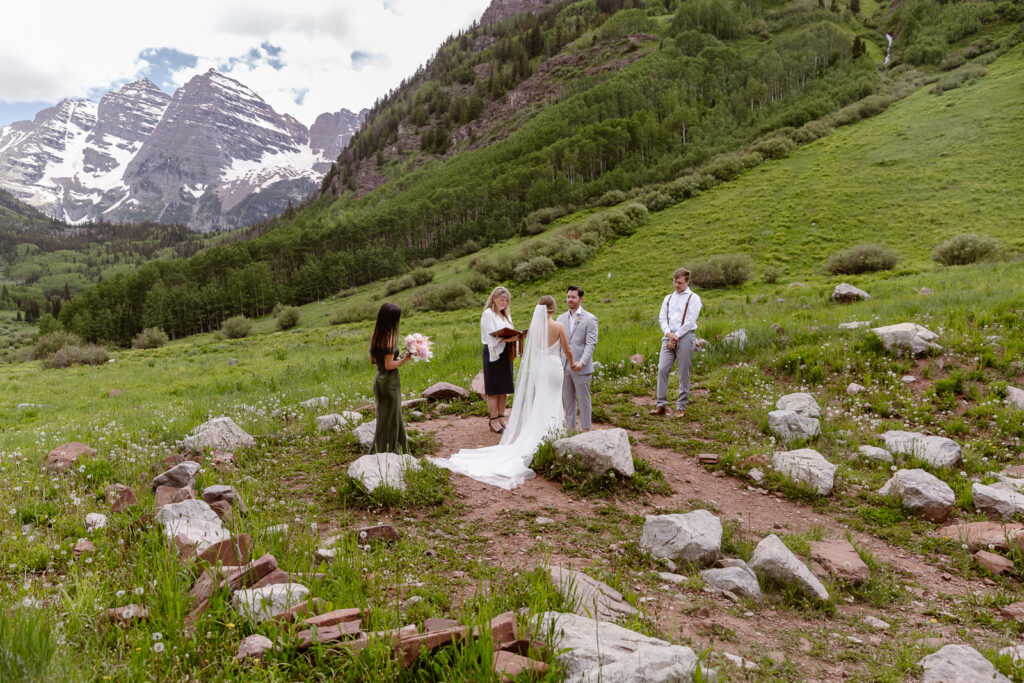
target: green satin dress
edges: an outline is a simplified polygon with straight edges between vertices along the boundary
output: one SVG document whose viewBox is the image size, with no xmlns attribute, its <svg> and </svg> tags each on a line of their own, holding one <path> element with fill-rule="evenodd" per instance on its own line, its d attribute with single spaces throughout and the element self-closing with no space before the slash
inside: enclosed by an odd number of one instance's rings
<svg viewBox="0 0 1024 683">
<path fill-rule="evenodd" d="M 387 370 L 384 363 L 385 355 L 376 361 L 378 371 L 374 381 L 373 389 L 377 407 L 375 436 L 370 453 L 410 453 L 401 407 L 401 387 L 398 369 Z M 397 361 L 398 355 L 398 348 L 392 348 L 390 352 Z"/>
</svg>

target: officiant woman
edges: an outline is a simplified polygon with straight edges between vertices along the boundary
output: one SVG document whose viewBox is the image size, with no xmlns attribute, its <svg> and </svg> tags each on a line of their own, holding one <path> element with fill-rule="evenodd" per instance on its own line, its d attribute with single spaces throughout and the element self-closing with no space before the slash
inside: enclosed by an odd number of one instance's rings
<svg viewBox="0 0 1024 683">
<path fill-rule="evenodd" d="M 503 433 L 505 426 L 505 413 L 508 394 L 513 393 L 513 369 L 510 343 L 517 338 L 500 339 L 491 333 L 508 328 L 514 329 L 510 313 L 510 304 L 511 296 L 509 290 L 502 286 L 498 286 L 493 290 L 488 298 L 480 319 L 484 384 L 489 412 L 489 426 L 492 432 Z"/>
</svg>

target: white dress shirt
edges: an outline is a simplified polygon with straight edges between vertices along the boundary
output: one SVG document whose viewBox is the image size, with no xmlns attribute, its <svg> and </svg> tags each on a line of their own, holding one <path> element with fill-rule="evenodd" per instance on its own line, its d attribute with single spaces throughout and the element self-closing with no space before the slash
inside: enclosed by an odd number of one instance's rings
<svg viewBox="0 0 1024 683">
<path fill-rule="evenodd" d="M 584 309 L 579 305 L 575 313 L 569 312 L 569 320 L 570 324 L 567 332 L 570 336 L 575 329 L 575 327 L 583 320 Z"/>
<path fill-rule="evenodd" d="M 505 347 L 505 342 L 495 337 L 491 336 L 491 333 L 508 327 L 510 328 L 514 327 L 510 318 L 495 313 L 490 307 L 484 309 L 482 314 L 480 323 L 481 331 L 481 340 L 483 345 L 488 347 L 489 353 L 489 357 L 491 362 L 497 361 Z"/>
<path fill-rule="evenodd" d="M 701 298 L 687 287 L 682 293 L 673 292 L 664 299 L 659 314 L 659 322 L 665 336 L 671 333 L 681 337 L 696 330 L 698 317 L 702 307 Z"/>
</svg>

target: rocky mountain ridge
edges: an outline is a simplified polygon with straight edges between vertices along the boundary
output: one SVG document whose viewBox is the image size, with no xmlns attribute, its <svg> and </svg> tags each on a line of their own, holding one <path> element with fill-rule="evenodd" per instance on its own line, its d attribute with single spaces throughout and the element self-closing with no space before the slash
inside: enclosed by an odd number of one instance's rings
<svg viewBox="0 0 1024 683">
<path fill-rule="evenodd" d="M 320 115 L 311 128 L 275 110 L 244 84 L 211 70 L 188 81 L 171 97 L 146 78 L 105 94 L 98 104 L 82 99 L 68 99 L 38 113 L 33 121 L 21 121 L 0 128 L 0 188 L 54 218 L 75 224 L 97 221 L 181 223 L 202 231 L 247 224 L 279 213 L 291 202 L 303 201 L 315 188 L 323 174 L 361 124 L 366 112 L 355 114 L 346 110 Z"/>
</svg>

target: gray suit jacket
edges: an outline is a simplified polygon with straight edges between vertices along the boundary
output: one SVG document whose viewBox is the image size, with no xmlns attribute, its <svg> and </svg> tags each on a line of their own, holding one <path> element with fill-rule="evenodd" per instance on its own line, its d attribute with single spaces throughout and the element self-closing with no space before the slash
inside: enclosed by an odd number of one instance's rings
<svg viewBox="0 0 1024 683">
<path fill-rule="evenodd" d="M 590 374 L 594 373 L 593 362 L 593 356 L 598 340 L 598 320 L 595 316 L 584 309 L 582 320 L 576 325 L 575 329 L 571 329 L 568 310 L 556 319 L 565 326 L 567 333 L 569 346 L 575 359 L 584 361 L 584 366 L 577 374 Z M 560 349 L 564 369 L 569 370 L 568 360 Z"/>
</svg>

